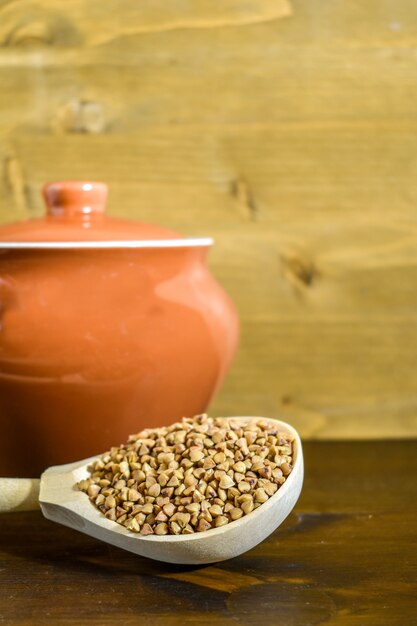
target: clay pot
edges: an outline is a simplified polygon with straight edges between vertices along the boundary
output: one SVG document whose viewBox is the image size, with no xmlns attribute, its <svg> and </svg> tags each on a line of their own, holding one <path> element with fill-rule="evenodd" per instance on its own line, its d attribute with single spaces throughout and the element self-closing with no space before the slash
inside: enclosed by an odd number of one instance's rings
<svg viewBox="0 0 417 626">
<path fill-rule="evenodd" d="M 73 182 L 49 183 L 44 190 L 48 213 L 46 217 L 0 228 L 0 476 L 35 476 L 48 466 L 81 459 L 103 451 L 126 440 L 127 436 L 146 427 L 154 427 L 205 411 L 213 395 L 223 380 L 236 348 L 238 337 L 238 320 L 233 304 L 209 273 L 205 256 L 213 241 L 209 239 L 185 239 L 168 229 L 108 217 L 103 213 L 108 188 L 102 183 Z"/>
</svg>

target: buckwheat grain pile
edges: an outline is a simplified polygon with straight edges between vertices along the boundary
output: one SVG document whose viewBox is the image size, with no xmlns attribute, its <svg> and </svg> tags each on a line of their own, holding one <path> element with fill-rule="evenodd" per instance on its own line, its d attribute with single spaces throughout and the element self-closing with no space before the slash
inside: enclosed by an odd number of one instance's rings
<svg viewBox="0 0 417 626">
<path fill-rule="evenodd" d="M 279 432 L 272 421 L 253 421 L 246 423 L 201 415 L 162 428 L 145 430 L 130 437 L 127 443 L 104 454 L 90 469 L 91 477 L 78 483 L 79 489 L 87 493 L 91 501 L 107 518 L 143 535 L 191 534 L 222 526 L 249 514 L 272 496 L 285 481 L 292 469 L 293 455 L 293 441 L 287 433 Z"/>
</svg>

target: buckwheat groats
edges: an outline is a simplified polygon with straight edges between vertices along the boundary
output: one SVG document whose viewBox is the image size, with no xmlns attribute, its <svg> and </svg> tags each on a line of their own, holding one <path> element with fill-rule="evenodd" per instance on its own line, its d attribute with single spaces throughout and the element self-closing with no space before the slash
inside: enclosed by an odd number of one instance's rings
<svg viewBox="0 0 417 626">
<path fill-rule="evenodd" d="M 249 514 L 264 503 L 278 490 L 292 470 L 293 444 L 291 436 L 278 430 L 272 421 L 256 420 L 245 423 L 200 415 L 162 428 L 145 430 L 130 437 L 126 444 L 112 448 L 90 467 L 91 477 L 78 483 L 79 489 L 87 493 L 91 501 L 107 518 L 124 526 L 129 530 L 144 535 L 188 534 L 205 531 L 225 525 Z"/>
</svg>

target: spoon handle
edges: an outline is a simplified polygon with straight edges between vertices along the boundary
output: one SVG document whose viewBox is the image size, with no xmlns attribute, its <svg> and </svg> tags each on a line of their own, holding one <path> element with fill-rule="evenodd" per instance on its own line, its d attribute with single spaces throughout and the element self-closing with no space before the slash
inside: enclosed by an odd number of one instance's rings
<svg viewBox="0 0 417 626">
<path fill-rule="evenodd" d="M 14 478 L 0 478 L 0 513 L 6 512 L 35 510 L 39 509 L 39 500 L 40 479 Z"/>
</svg>

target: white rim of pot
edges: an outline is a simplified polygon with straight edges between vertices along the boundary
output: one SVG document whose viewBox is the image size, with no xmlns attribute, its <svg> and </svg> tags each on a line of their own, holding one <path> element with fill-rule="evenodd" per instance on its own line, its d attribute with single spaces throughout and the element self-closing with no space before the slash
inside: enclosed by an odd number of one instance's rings
<svg viewBox="0 0 417 626">
<path fill-rule="evenodd" d="M 205 238 L 190 238 L 166 240 L 125 240 L 93 241 L 31 242 L 5 242 L 0 241 L 0 250 L 17 250 L 60 249 L 138 249 L 161 248 L 176 248 L 199 247 L 205 247 L 212 246 L 214 242 L 213 238 L 207 237 Z"/>
</svg>

